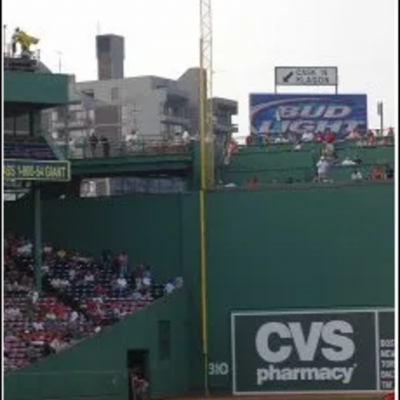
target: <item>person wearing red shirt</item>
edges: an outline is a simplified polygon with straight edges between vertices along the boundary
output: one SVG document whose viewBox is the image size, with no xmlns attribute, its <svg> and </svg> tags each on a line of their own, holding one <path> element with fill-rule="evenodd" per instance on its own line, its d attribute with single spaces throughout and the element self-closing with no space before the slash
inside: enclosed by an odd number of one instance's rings
<svg viewBox="0 0 400 400">
<path fill-rule="evenodd" d="M 325 140 L 327 144 L 333 144 L 335 141 L 335 136 L 333 132 L 332 131 L 328 131 L 326 135 L 326 136 Z"/>
</svg>

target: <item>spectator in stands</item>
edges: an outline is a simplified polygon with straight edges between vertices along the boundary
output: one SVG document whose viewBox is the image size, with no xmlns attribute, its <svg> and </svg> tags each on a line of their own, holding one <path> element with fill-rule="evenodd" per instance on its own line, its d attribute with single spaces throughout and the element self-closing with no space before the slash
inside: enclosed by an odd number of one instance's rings
<svg viewBox="0 0 400 400">
<path fill-rule="evenodd" d="M 382 167 L 379 165 L 375 165 L 373 169 L 371 175 L 371 179 L 374 180 L 381 180 L 385 178 L 385 174 Z"/>
<path fill-rule="evenodd" d="M 172 279 L 168 281 L 165 285 L 164 290 L 166 294 L 171 294 L 174 290 L 175 292 L 175 287 L 174 282 Z"/>
<path fill-rule="evenodd" d="M 326 132 L 325 139 L 325 143 L 329 144 L 333 144 L 334 143 L 336 138 L 335 139 L 335 134 L 330 130 L 328 129 Z"/>
<path fill-rule="evenodd" d="M 112 265 L 113 257 L 112 251 L 109 249 L 105 249 L 107 250 L 103 250 L 101 258 L 102 263 L 107 267 L 109 267 Z"/>
<path fill-rule="evenodd" d="M 320 132 L 318 131 L 315 135 L 315 141 L 318 143 L 324 143 L 325 141 L 325 137 L 322 132 Z"/>
<path fill-rule="evenodd" d="M 384 138 L 383 145 L 388 146 L 390 146 L 394 144 L 394 130 L 392 127 L 388 129 L 386 135 L 384 135 Z"/>
<path fill-rule="evenodd" d="M 284 144 L 289 143 L 289 139 L 288 139 L 282 134 L 277 134 L 279 135 L 275 137 L 274 142 L 276 144 Z"/>
<path fill-rule="evenodd" d="M 260 183 L 257 177 L 254 177 L 254 178 L 247 181 L 247 189 L 254 190 L 259 188 L 260 187 Z"/>
<path fill-rule="evenodd" d="M 144 270 L 143 273 L 143 286 L 147 288 L 151 286 L 152 285 L 154 280 L 153 275 L 151 271 L 151 267 L 147 265 Z"/>
<path fill-rule="evenodd" d="M 325 156 L 321 156 L 321 157 L 317 163 L 316 167 L 317 167 L 318 176 L 318 180 L 321 181 L 325 181 L 328 179 L 330 164 L 326 157 Z"/>
<path fill-rule="evenodd" d="M 144 271 L 144 266 L 142 265 L 138 265 L 134 270 L 132 274 L 133 276 L 135 290 L 141 290 L 142 288 L 142 282 Z"/>
<path fill-rule="evenodd" d="M 181 277 L 176 277 L 174 281 L 174 285 L 176 289 L 179 289 L 183 287 L 183 278 Z"/>
<path fill-rule="evenodd" d="M 132 400 L 146 400 L 148 399 L 149 391 L 149 385 L 147 381 L 142 374 L 141 374 L 137 371 L 133 371 L 130 375 L 132 391 Z"/>
<path fill-rule="evenodd" d="M 353 130 L 346 138 L 348 140 L 357 140 L 361 138 L 361 137 L 357 130 Z"/>
<path fill-rule="evenodd" d="M 109 157 L 110 155 L 110 143 L 107 137 L 103 135 L 102 135 L 100 139 L 100 143 L 102 147 L 103 151 L 103 156 L 105 157 Z"/>
<path fill-rule="evenodd" d="M 388 162 L 386 162 L 385 165 L 385 173 L 386 179 L 394 179 L 394 169 L 392 165 Z"/>
<path fill-rule="evenodd" d="M 119 272 L 119 276 L 122 277 L 127 278 L 129 274 L 128 261 L 128 256 L 126 252 L 124 251 L 122 251 L 118 256 L 118 262 Z"/>
<path fill-rule="evenodd" d="M 361 172 L 359 170 L 355 169 L 352 173 L 351 176 L 352 181 L 359 181 L 363 179 Z"/>
<path fill-rule="evenodd" d="M 93 158 L 96 154 L 96 152 L 98 144 L 99 141 L 97 136 L 96 136 L 94 132 L 90 135 L 89 139 L 89 143 L 92 156 Z"/>
<path fill-rule="evenodd" d="M 367 134 L 367 145 L 370 146 L 376 146 L 377 142 L 376 141 L 376 137 L 375 133 L 371 130 L 369 130 Z"/>
<path fill-rule="evenodd" d="M 315 139 L 314 134 L 310 131 L 305 131 L 302 136 L 301 139 L 301 141 L 306 143 L 313 142 Z"/>
<path fill-rule="evenodd" d="M 125 142 L 128 152 L 133 152 L 135 149 L 137 142 L 137 135 L 135 130 L 133 130 L 125 136 Z"/>
</svg>

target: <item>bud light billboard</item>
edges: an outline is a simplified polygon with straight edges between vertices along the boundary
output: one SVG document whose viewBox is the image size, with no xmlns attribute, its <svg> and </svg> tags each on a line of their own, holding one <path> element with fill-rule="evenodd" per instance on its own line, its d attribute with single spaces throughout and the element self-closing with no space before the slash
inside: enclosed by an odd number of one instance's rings
<svg viewBox="0 0 400 400">
<path fill-rule="evenodd" d="M 354 95 L 288 94 L 250 94 L 250 111 L 251 133 L 257 135 L 267 134 L 289 136 L 300 136 L 306 132 L 319 133 L 325 133 L 328 129 L 335 134 L 337 139 L 343 139 L 356 129 L 359 134 L 365 134 L 367 130 L 367 95 Z"/>
</svg>

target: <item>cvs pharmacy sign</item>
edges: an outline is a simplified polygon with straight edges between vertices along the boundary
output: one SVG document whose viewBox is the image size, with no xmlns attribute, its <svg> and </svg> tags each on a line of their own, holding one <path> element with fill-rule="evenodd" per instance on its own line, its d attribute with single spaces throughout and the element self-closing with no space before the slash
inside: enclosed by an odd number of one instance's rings
<svg viewBox="0 0 400 400">
<path fill-rule="evenodd" d="M 255 312 L 232 314 L 232 335 L 233 349 L 232 360 L 234 391 L 241 394 L 260 393 L 346 391 L 355 391 L 376 390 L 375 337 L 375 322 L 373 312 L 329 311 L 305 312 L 263 313 Z"/>
<path fill-rule="evenodd" d="M 267 368 L 257 368 L 257 384 L 262 385 L 265 381 L 278 380 L 286 381 L 307 380 L 342 381 L 343 384 L 350 384 L 355 367 L 337 367 L 338 363 L 350 360 L 355 352 L 354 340 L 348 336 L 354 333 L 352 326 L 346 321 L 335 320 L 324 323 L 320 322 L 303 323 L 299 322 L 269 322 L 265 324 L 258 330 L 255 340 L 258 354 L 266 363 L 281 364 L 294 357 L 299 365 L 304 364 L 304 368 L 298 366 L 291 368 L 285 367 L 281 368 L 271 365 Z M 306 363 L 315 362 L 319 351 L 320 357 L 326 360 L 326 366 L 318 368 L 310 368 Z M 270 344 L 274 335 L 277 337 L 276 351 Z M 289 344 L 283 344 L 287 340 Z"/>
<path fill-rule="evenodd" d="M 317 350 L 320 351 L 322 356 L 328 361 L 337 362 L 349 360 L 354 354 L 355 350 L 355 345 L 351 336 L 354 332 L 353 327 L 346 321 L 335 320 L 324 323 L 322 322 L 313 322 L 306 327 L 304 323 L 298 322 L 290 322 L 286 323 L 278 322 L 270 322 L 262 325 L 256 334 L 255 342 L 258 353 L 263 360 L 269 363 L 281 363 L 288 360 L 293 354 L 300 362 L 315 361 L 317 354 Z M 279 339 L 279 343 L 276 349 L 271 348 L 271 339 L 274 335 Z M 284 339 L 288 339 L 288 344 L 283 344 L 287 341 Z"/>
</svg>

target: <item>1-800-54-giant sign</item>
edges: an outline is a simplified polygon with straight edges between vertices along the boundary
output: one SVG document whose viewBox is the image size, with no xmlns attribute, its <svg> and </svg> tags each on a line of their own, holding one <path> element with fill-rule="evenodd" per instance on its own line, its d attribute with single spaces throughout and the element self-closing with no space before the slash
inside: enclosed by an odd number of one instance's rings
<svg viewBox="0 0 400 400">
<path fill-rule="evenodd" d="M 330 310 L 331 311 L 267 313 L 255 312 L 233 313 L 231 318 L 232 326 L 232 378 L 234 394 L 257 394 L 303 392 L 369 392 L 394 390 L 394 312 L 390 310 L 346 310 L 342 311 Z"/>
</svg>

